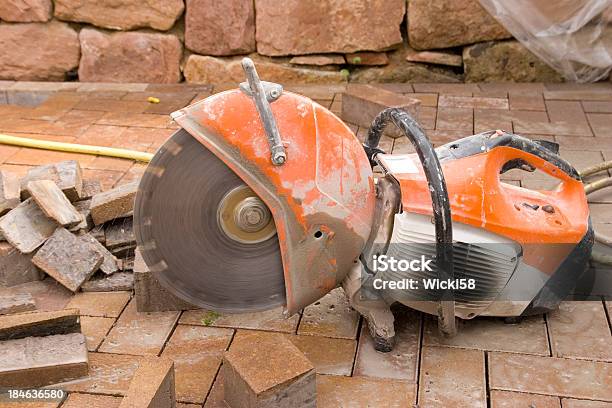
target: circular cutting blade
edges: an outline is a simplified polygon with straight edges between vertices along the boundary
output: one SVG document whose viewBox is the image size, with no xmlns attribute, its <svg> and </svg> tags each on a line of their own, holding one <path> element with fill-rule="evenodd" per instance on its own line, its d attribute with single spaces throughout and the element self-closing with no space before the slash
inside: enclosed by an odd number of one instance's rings
<svg viewBox="0 0 612 408">
<path fill-rule="evenodd" d="M 135 202 L 134 219 L 136 238 L 144 260 L 161 284 L 175 295 L 197 306 L 221 312 L 246 312 L 268 309 L 285 303 L 285 290 L 280 250 L 276 234 L 262 242 L 246 243 L 230 238 L 219 225 L 220 206 L 227 194 L 245 183 L 220 160 L 186 131 L 182 129 L 171 136 L 155 155 L 141 180 Z"/>
</svg>

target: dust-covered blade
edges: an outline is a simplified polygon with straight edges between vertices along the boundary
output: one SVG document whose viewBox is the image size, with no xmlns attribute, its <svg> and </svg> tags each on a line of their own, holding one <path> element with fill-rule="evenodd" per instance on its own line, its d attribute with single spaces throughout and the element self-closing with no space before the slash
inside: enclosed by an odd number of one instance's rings
<svg viewBox="0 0 612 408">
<path fill-rule="evenodd" d="M 197 306 L 221 312 L 245 312 L 263 310 L 285 304 L 285 290 L 281 257 L 277 235 L 257 243 L 245 243 L 229 238 L 220 225 L 219 216 L 220 205 L 229 192 L 244 184 L 225 164 L 182 128 L 174 134 L 157 152 L 143 175 L 136 198 L 134 213 L 135 232 L 139 248 L 146 263 L 162 285 L 175 295 Z"/>
</svg>

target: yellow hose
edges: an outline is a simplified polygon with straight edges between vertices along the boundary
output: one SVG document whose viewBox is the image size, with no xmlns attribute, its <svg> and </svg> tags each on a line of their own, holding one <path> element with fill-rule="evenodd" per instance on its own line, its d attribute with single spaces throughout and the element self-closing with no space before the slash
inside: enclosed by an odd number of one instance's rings
<svg viewBox="0 0 612 408">
<path fill-rule="evenodd" d="M 86 145 L 35 139 L 0 134 L 0 144 L 4 144 L 18 146 L 40 149 L 69 152 L 103 156 L 121 158 L 139 161 L 149 163 L 154 154 L 126 149 L 98 146 Z"/>
</svg>

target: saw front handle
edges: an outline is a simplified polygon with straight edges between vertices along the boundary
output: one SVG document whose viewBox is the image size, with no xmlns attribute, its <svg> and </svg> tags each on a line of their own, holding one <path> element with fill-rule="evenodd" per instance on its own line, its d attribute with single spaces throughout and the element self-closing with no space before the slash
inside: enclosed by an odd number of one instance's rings
<svg viewBox="0 0 612 408">
<path fill-rule="evenodd" d="M 372 166 L 376 163 L 376 155 L 382 152 L 378 147 L 382 133 L 389 122 L 393 122 L 404 134 L 408 138 L 415 148 L 427 179 L 431 196 L 435 226 L 436 248 L 436 263 L 440 279 L 449 280 L 454 280 L 452 224 L 449 196 L 441 165 L 434 149 L 424 132 L 415 120 L 406 112 L 398 108 L 388 108 L 379 113 L 370 127 L 364 148 Z M 444 335 L 451 336 L 456 334 L 454 297 L 452 290 L 446 290 L 442 295 L 438 310 L 438 328 Z"/>
</svg>

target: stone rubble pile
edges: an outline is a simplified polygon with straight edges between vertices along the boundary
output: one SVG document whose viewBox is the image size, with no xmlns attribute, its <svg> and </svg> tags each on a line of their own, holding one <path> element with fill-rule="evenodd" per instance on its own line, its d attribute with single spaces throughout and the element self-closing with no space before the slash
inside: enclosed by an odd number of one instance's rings
<svg viewBox="0 0 612 408">
<path fill-rule="evenodd" d="M 13 174 L 4 171 L 0 172 L 0 287 L 9 287 L 36 280 L 49 276 L 71 291 L 100 291 L 131 290 L 133 286 L 133 262 L 136 243 L 133 231 L 132 211 L 137 182 L 129 183 L 107 191 L 101 191 L 100 183 L 93 180 L 82 180 L 80 164 L 72 160 L 32 168 L 21 180 Z M 32 310 L 34 306 L 32 299 L 21 296 L 3 296 L 0 302 L 0 314 Z"/>
</svg>

